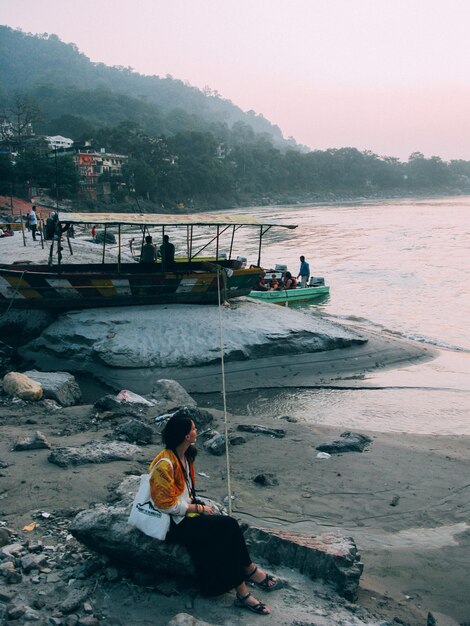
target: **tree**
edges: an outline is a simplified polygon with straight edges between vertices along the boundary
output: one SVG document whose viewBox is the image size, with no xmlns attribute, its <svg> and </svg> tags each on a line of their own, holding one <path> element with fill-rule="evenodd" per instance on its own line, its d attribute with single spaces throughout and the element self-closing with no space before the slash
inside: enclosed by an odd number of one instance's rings
<svg viewBox="0 0 470 626">
<path fill-rule="evenodd" d="M 13 97 L 11 103 L 4 107 L 2 116 L 5 123 L 0 126 L 0 131 L 2 140 L 12 142 L 18 150 L 23 148 L 25 140 L 34 135 L 34 125 L 39 121 L 41 117 L 39 108 L 35 102 L 27 96 L 17 92 Z"/>
</svg>

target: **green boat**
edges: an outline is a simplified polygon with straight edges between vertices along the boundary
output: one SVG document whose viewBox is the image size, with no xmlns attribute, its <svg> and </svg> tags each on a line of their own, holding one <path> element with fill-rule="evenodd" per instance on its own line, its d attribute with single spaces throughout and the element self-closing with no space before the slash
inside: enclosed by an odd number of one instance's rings
<svg viewBox="0 0 470 626">
<path fill-rule="evenodd" d="M 301 302 L 305 302 L 328 295 L 330 291 L 330 287 L 327 285 L 320 285 L 316 286 L 302 288 L 301 286 L 294 289 L 284 289 L 273 291 L 258 291 L 252 290 L 249 295 L 249 297 L 255 299 L 275 304 L 288 305 L 291 303 Z"/>
</svg>

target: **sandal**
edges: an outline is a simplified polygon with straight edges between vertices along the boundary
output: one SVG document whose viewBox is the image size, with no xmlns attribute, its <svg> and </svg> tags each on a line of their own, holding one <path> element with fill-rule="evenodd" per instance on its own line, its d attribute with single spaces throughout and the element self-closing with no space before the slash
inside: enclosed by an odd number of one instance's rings
<svg viewBox="0 0 470 626">
<path fill-rule="evenodd" d="M 266 573 L 265 577 L 259 582 L 251 580 L 258 570 L 258 566 L 255 566 L 251 573 L 246 577 L 245 581 L 265 591 L 271 591 L 275 589 L 278 585 L 278 581 L 275 577 L 270 574 Z"/>
<path fill-rule="evenodd" d="M 269 615 L 270 611 L 264 603 L 260 602 L 256 604 L 250 604 L 246 601 L 253 596 L 249 592 L 244 596 L 240 596 L 237 591 L 236 598 L 234 602 L 235 606 L 248 609 L 257 614 L 262 615 Z"/>
</svg>

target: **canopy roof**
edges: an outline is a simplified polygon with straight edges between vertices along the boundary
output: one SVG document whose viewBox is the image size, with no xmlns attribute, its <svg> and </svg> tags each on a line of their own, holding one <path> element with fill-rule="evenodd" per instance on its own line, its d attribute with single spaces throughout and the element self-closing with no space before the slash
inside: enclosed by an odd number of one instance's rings
<svg viewBox="0 0 470 626">
<path fill-rule="evenodd" d="M 157 226 L 189 226 L 193 225 L 202 226 L 250 226 L 281 227 L 293 229 L 298 226 L 293 224 L 275 223 L 268 220 L 260 220 L 254 216 L 241 214 L 213 214 L 203 213 L 178 215 L 141 213 L 69 213 L 61 212 L 58 219 L 64 223 L 112 225 Z"/>
</svg>

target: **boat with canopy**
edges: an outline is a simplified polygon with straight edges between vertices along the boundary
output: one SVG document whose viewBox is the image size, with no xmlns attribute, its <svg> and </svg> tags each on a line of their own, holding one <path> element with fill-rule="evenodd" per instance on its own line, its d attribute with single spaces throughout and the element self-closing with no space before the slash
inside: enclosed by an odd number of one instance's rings
<svg viewBox="0 0 470 626">
<path fill-rule="evenodd" d="M 68 310 L 112 306 L 184 303 L 217 303 L 220 291 L 224 300 L 249 294 L 258 279 L 261 269 L 262 238 L 273 227 L 293 229 L 297 225 L 272 222 L 241 214 L 190 214 L 182 215 L 102 213 L 64 213 L 59 213 L 54 238 L 50 243 L 48 264 L 21 262 L 0 265 L 0 309 L 20 308 L 25 309 Z M 172 262 L 166 262 L 164 255 L 151 264 L 138 263 L 123 252 L 123 247 L 128 245 L 126 239 L 131 235 L 135 241 L 140 236 L 143 245 L 146 236 L 150 235 L 163 242 L 165 234 L 177 232 L 179 237 L 177 253 Z M 89 228 L 99 226 L 103 229 L 101 263 L 85 263 L 75 262 L 71 231 L 81 227 Z M 258 230 L 259 242 L 257 264 L 245 268 L 244 258 L 234 256 L 234 244 L 237 231 L 246 228 Z M 117 250 L 110 261 L 109 239 L 117 240 Z M 222 253 L 222 242 L 228 247 L 228 253 Z"/>
</svg>

